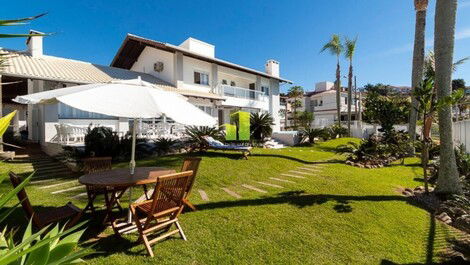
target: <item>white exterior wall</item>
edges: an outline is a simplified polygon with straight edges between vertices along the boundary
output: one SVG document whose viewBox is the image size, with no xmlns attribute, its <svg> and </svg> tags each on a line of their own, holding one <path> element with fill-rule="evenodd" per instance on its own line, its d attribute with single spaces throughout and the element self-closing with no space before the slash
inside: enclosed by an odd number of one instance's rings
<svg viewBox="0 0 470 265">
<path fill-rule="evenodd" d="M 186 89 L 204 92 L 211 92 L 212 78 L 211 72 L 212 68 L 211 63 L 184 56 L 183 59 L 183 82 L 184 80 L 183 88 Z M 194 71 L 205 73 L 209 75 L 209 86 L 197 84 L 194 83 Z"/>
<path fill-rule="evenodd" d="M 152 75 L 169 83 L 174 84 L 174 54 L 172 53 L 150 47 L 145 47 L 138 59 L 134 64 L 130 70 L 140 72 L 147 73 Z M 157 62 L 163 62 L 164 67 L 162 72 L 158 72 L 154 71 L 154 64 Z"/>
<path fill-rule="evenodd" d="M 191 37 L 187 39 L 182 43 L 179 46 L 188 50 L 195 53 L 214 58 L 215 56 L 215 46 L 211 44 L 195 39 Z"/>
</svg>

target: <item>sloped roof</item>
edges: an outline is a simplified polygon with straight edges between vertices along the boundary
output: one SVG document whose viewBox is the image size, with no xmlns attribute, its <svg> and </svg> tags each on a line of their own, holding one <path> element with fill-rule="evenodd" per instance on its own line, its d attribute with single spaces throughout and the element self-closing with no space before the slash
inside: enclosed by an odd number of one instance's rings
<svg viewBox="0 0 470 265">
<path fill-rule="evenodd" d="M 240 65 L 216 58 L 206 56 L 190 51 L 187 49 L 167 43 L 156 41 L 128 33 L 120 48 L 116 54 L 110 66 L 118 67 L 126 69 L 130 69 L 146 46 L 152 47 L 174 53 L 175 52 L 180 52 L 186 56 L 205 61 L 241 71 L 262 76 L 268 78 L 278 79 L 280 82 L 284 82 L 292 84 L 292 81 L 279 77 L 273 76 L 263 72 L 246 67 Z"/>
<path fill-rule="evenodd" d="M 135 79 L 140 76 L 142 80 L 155 84 L 165 90 L 177 92 L 183 95 L 216 99 L 223 99 L 219 95 L 195 91 L 188 91 L 178 89 L 171 84 L 149 74 L 113 67 L 99 65 L 81 61 L 45 55 L 38 57 L 32 57 L 29 53 L 4 49 L 0 51 L 7 58 L 6 65 L 0 69 L 0 74 L 2 75 L 27 78 L 80 84 L 97 83 L 103 83 L 115 80 L 122 80 Z"/>
</svg>

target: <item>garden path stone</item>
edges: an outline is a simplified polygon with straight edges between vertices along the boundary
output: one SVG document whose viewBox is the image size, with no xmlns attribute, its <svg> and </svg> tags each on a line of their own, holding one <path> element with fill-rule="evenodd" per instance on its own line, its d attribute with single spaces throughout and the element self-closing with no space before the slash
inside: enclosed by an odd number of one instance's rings
<svg viewBox="0 0 470 265">
<path fill-rule="evenodd" d="M 242 186 L 248 189 L 256 191 L 262 193 L 267 193 L 267 191 L 263 190 L 253 186 L 246 184 L 242 184 Z"/>
<path fill-rule="evenodd" d="M 273 187 L 278 188 L 285 188 L 282 186 L 270 183 L 257 181 L 257 183 L 261 184 L 262 185 Z"/>
<path fill-rule="evenodd" d="M 86 187 L 81 185 L 80 186 L 76 186 L 71 188 L 60 190 L 51 192 L 51 194 L 56 194 L 65 192 L 73 190 L 82 189 Z"/>
<path fill-rule="evenodd" d="M 207 194 L 204 190 L 199 189 L 198 191 L 200 195 L 202 200 L 207 201 L 209 201 L 209 198 Z"/>
<path fill-rule="evenodd" d="M 301 179 L 305 179 L 307 177 L 301 176 L 290 174 L 288 174 L 284 173 L 280 175 L 290 177 Z"/>
<path fill-rule="evenodd" d="M 290 170 L 289 172 L 294 173 L 308 175 L 312 175 L 315 173 L 311 172 L 306 172 L 294 170 Z"/>
<path fill-rule="evenodd" d="M 221 189 L 225 191 L 225 192 L 233 197 L 238 198 L 236 199 L 242 198 L 242 196 L 235 192 L 234 192 L 227 188 L 223 188 Z"/>
<path fill-rule="evenodd" d="M 291 183 L 296 183 L 296 182 L 284 179 L 277 178 L 271 177 L 269 179 L 278 181 L 282 182 Z"/>
<path fill-rule="evenodd" d="M 74 183 L 78 183 L 77 180 L 72 180 L 74 181 L 69 181 L 56 184 L 45 186 L 39 187 L 39 189 L 44 189 L 51 188 L 67 184 Z"/>
</svg>

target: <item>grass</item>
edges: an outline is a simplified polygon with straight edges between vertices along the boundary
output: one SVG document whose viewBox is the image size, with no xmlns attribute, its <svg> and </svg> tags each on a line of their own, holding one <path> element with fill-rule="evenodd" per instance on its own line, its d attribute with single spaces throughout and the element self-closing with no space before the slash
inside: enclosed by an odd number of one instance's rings
<svg viewBox="0 0 470 265">
<path fill-rule="evenodd" d="M 179 219 L 188 238 L 186 242 L 176 237 L 154 245 L 155 258 L 148 258 L 142 244 L 137 244 L 137 235 L 128 235 L 121 239 L 113 236 L 110 229 L 100 230 L 98 217 L 91 222 L 85 245 L 91 247 L 94 253 L 86 260 L 90 264 L 296 264 L 393 264 L 426 263 L 439 260 L 439 254 L 446 246 L 446 239 L 453 236 L 454 230 L 434 220 L 426 211 L 410 203 L 407 199 L 396 192 L 397 187 L 413 187 L 420 185 L 421 171 L 415 158 L 406 159 L 405 165 L 396 165 L 379 169 L 363 169 L 344 165 L 344 157 L 331 152 L 337 145 L 346 143 L 352 139 L 339 139 L 317 144 L 313 147 L 295 147 L 278 150 L 255 149 L 249 160 L 241 160 L 238 153 L 207 152 L 199 155 L 203 158 L 191 199 L 199 211 L 184 213 Z M 48 189 L 39 189 L 41 185 L 30 185 L 27 190 L 32 201 L 37 207 L 58 206 L 70 201 L 70 197 L 83 191 L 74 191 L 52 195 Z M 179 169 L 184 155 L 174 155 L 138 161 L 138 166 L 155 165 Z M 305 164 L 317 165 L 321 171 L 304 179 L 297 179 L 279 176 Z M 290 179 L 296 183 L 276 182 L 284 188 L 261 186 L 257 181 L 275 183 L 270 177 Z M 240 200 L 231 197 L 223 191 L 221 187 L 227 187 L 243 196 Z M 9 221 L 15 224 L 23 222 L 22 213 L 18 209 Z M 243 188 L 241 184 L 249 184 L 269 192 L 261 193 Z M 197 189 L 202 189 L 208 194 L 210 201 L 201 200 Z M 12 164 L 2 163 L 0 169 L 2 175 L 12 168 Z M 87 202 L 83 199 L 71 199 L 77 206 L 84 207 Z M 12 188 L 8 182 L 0 185 L 0 193 Z M 127 163 L 120 163 L 115 167 L 126 167 Z"/>
</svg>

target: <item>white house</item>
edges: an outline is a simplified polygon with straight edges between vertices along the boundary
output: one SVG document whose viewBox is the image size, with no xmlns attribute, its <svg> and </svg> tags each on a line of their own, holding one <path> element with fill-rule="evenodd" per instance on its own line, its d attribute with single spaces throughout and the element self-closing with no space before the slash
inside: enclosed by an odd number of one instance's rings
<svg viewBox="0 0 470 265">
<path fill-rule="evenodd" d="M 274 130 L 279 130 L 279 84 L 289 81 L 279 77 L 279 63 L 271 60 L 266 64 L 266 72 L 261 72 L 215 58 L 215 49 L 212 45 L 190 38 L 178 46 L 149 40 L 132 35 L 128 35 L 110 66 L 98 65 L 86 62 L 46 55 L 43 52 L 43 39 L 40 35 L 27 39 L 27 49 L 23 51 L 16 51 L 0 48 L 1 52 L 8 57 L 6 65 L 0 69 L 0 93 L 2 97 L 2 116 L 16 109 L 20 113 L 14 118 L 14 132 L 27 131 L 29 139 L 47 146 L 57 135 L 56 124 L 64 123 L 85 127 L 90 124 L 110 127 L 117 132 L 124 133 L 129 130 L 129 119 L 108 116 L 81 111 L 62 104 L 42 105 L 31 105 L 25 106 L 11 101 L 18 95 L 24 95 L 69 86 L 84 84 L 106 82 L 118 79 L 134 79 L 140 76 L 144 80 L 152 83 L 168 91 L 174 91 L 188 97 L 190 101 L 219 119 L 219 123 L 228 122 L 230 112 L 234 110 L 265 111 L 273 114 L 276 123 Z"/>
<path fill-rule="evenodd" d="M 314 91 L 305 94 L 305 99 L 304 106 L 305 110 L 313 112 L 315 118 L 313 126 L 318 127 L 328 126 L 332 124 L 338 120 L 336 98 L 336 90 L 334 87 L 334 83 L 325 81 L 325 82 L 316 83 Z M 347 121 L 347 93 L 346 89 L 342 89 L 340 102 L 341 114 L 342 115 L 338 118 L 342 121 Z M 352 115 L 351 119 L 352 121 L 356 120 L 356 116 L 355 97 L 354 92 L 352 96 L 353 100 L 351 110 Z"/>
<path fill-rule="evenodd" d="M 268 60 L 265 65 L 265 72 L 259 71 L 222 60 L 217 58 L 214 45 L 192 38 L 187 39 L 178 46 L 144 38 L 134 35 L 128 34 L 112 62 L 111 66 L 149 74 L 172 85 L 175 91 L 192 94 L 196 97 L 190 97 L 190 101 L 218 119 L 220 124 L 229 122 L 230 113 L 239 110 L 254 112 L 269 112 L 274 118 L 274 131 L 280 131 L 279 100 L 279 88 L 281 83 L 292 83 L 291 81 L 281 78 L 279 62 L 272 60 Z"/>
</svg>

